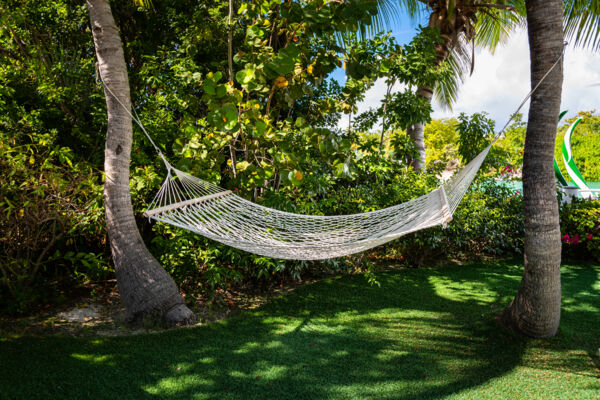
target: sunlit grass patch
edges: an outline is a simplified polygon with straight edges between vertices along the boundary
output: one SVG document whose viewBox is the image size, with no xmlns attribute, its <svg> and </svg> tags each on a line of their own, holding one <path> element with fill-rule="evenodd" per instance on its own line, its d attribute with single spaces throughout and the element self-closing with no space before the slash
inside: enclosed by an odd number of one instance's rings
<svg viewBox="0 0 600 400">
<path fill-rule="evenodd" d="M 511 299 L 518 288 L 522 267 L 508 263 L 492 263 L 482 265 L 386 272 L 377 275 L 381 286 L 370 286 L 362 276 L 345 276 L 305 286 L 274 300 L 259 309 L 228 320 L 191 329 L 173 330 L 158 334 L 103 338 L 31 337 L 5 337 L 0 342 L 0 398 L 85 398 L 136 399 L 140 398 L 241 399 L 497 399 L 514 398 L 591 399 L 598 394 L 600 378 L 598 354 L 600 317 L 600 267 L 591 265 L 563 265 L 563 311 L 560 333 L 550 340 L 525 340 L 498 326 L 495 316 Z"/>
</svg>

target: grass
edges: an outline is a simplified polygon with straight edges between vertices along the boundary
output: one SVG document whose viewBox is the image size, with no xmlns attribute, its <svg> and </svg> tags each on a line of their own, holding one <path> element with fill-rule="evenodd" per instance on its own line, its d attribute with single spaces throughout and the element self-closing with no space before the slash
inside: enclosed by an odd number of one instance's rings
<svg viewBox="0 0 600 400">
<path fill-rule="evenodd" d="M 196 328 L 173 330 L 157 334 L 106 338 L 34 337 L 0 337 L 0 398 L 45 399 L 133 399 L 154 398 L 177 399 L 494 399 L 600 399 L 600 363 L 598 358 L 600 318 L 600 265 L 563 266 L 563 312 L 559 336 L 548 340 L 525 340 L 501 328 L 494 317 L 510 300 L 518 288 L 522 266 L 502 263 L 435 269 L 403 270 L 378 274 L 381 287 L 369 286 L 363 276 L 345 276 L 305 286 L 277 299 L 257 310 L 229 320 Z"/>
</svg>

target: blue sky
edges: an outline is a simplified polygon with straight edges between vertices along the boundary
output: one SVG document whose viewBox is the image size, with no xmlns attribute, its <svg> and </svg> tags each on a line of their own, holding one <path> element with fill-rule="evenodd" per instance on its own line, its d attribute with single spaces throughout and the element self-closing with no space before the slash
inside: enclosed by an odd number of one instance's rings
<svg viewBox="0 0 600 400">
<path fill-rule="evenodd" d="M 390 22 L 392 26 L 388 30 L 392 30 L 392 35 L 400 45 L 410 42 L 417 32 L 418 22 L 412 22 L 408 16 L 404 14 Z M 345 82 L 345 71 L 339 67 L 332 73 L 331 77 L 341 83 Z M 422 16 L 420 24 L 425 25 L 427 22 L 426 16 Z"/>
<path fill-rule="evenodd" d="M 476 50 L 475 67 L 473 74 L 467 78 L 461 87 L 457 101 L 452 110 L 444 110 L 439 104 L 433 103 L 433 118 L 447 118 L 457 116 L 461 111 L 469 114 L 486 111 L 496 123 L 497 129 L 504 125 L 508 118 L 515 110 L 530 89 L 529 66 L 529 51 L 526 30 L 522 28 L 513 32 L 506 42 L 500 45 L 493 54 L 486 50 Z M 600 110 L 600 52 L 568 46 L 565 55 L 562 109 L 569 111 L 566 117 L 572 117 L 579 111 Z M 403 15 L 391 26 L 392 34 L 400 44 L 409 42 L 416 32 L 417 24 L 410 21 L 407 16 Z M 385 84 L 380 80 L 366 93 L 365 100 L 359 104 L 359 112 L 378 106 L 384 94 Z M 345 72 L 339 68 L 332 76 L 341 83 L 345 81 Z M 345 127 L 348 118 L 342 118 L 340 126 Z M 527 117 L 528 104 L 521 111 Z M 424 15 L 421 23 L 425 24 L 428 17 Z"/>
</svg>

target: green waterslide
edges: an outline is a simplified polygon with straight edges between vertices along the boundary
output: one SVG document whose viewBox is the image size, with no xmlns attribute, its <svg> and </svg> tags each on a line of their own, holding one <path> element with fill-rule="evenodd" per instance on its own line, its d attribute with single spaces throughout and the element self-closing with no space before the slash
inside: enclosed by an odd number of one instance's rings
<svg viewBox="0 0 600 400">
<path fill-rule="evenodd" d="M 563 160 L 566 170 L 574 184 L 581 192 L 589 193 L 593 194 L 600 193 L 600 189 L 595 189 L 591 188 L 583 177 L 576 164 L 573 155 L 571 147 L 571 138 L 574 131 L 578 124 L 581 122 L 582 118 L 577 118 L 568 128 L 563 140 L 562 149 Z M 554 166 L 556 177 L 562 186 L 568 186 L 568 183 L 562 174 L 555 158 L 554 161 Z M 566 112 L 567 111 L 563 111 L 559 117 L 559 122 Z"/>
<path fill-rule="evenodd" d="M 562 173 L 557 162 L 556 158 L 554 157 L 553 159 L 555 175 L 557 179 L 561 186 L 569 186 L 568 182 L 567 182 Z M 562 118 L 567 112 L 566 110 L 560 113 L 560 114 L 558 119 L 559 123 Z"/>
</svg>

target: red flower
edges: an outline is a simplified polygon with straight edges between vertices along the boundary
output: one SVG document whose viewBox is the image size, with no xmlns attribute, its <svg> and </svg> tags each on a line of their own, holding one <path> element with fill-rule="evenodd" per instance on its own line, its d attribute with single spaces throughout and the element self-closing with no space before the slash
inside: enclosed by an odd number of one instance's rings
<svg viewBox="0 0 600 400">
<path fill-rule="evenodd" d="M 570 243 L 575 245 L 579 243 L 580 239 L 580 237 L 577 233 L 575 236 L 573 236 Z"/>
<path fill-rule="evenodd" d="M 503 174 L 511 175 L 512 174 L 516 173 L 516 171 L 513 166 L 509 165 L 505 166 L 504 166 L 501 172 Z"/>
<path fill-rule="evenodd" d="M 570 242 L 570 236 L 567 234 L 566 234 L 562 237 L 562 241 L 566 242 Z"/>
<path fill-rule="evenodd" d="M 588 240 L 591 240 L 593 237 L 594 236 L 590 233 L 587 237 Z"/>
</svg>

